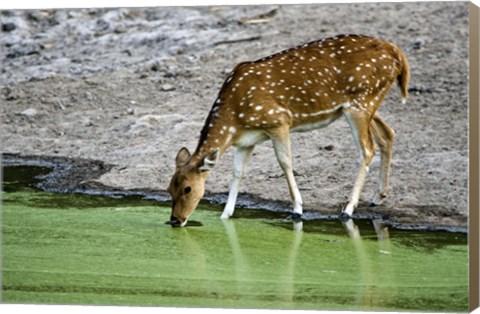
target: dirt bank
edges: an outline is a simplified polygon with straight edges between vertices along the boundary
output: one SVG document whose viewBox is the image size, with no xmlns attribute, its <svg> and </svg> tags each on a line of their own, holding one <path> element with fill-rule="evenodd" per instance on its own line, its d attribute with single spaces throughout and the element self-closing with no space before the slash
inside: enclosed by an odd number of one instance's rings
<svg viewBox="0 0 480 314">
<path fill-rule="evenodd" d="M 390 40 L 402 48 L 408 56 L 412 73 L 409 102 L 402 106 L 397 90 L 388 95 L 380 112 L 397 133 L 392 166 L 391 192 L 385 204 L 373 210 L 397 223 L 423 225 L 466 227 L 468 214 L 468 3 L 392 3 L 219 7 L 99 9 L 32 11 L 3 11 L 0 15 L 2 27 L 0 42 L 2 49 L 1 90 L 2 152 L 22 156 L 46 156 L 88 161 L 109 165 L 103 172 L 92 166 L 93 175 L 82 181 L 85 186 L 153 192 L 163 196 L 174 167 L 174 156 L 182 146 L 194 149 L 205 118 L 227 73 L 240 61 L 256 59 L 293 46 L 340 33 L 363 33 Z M 356 172 L 357 155 L 350 131 L 345 121 L 340 120 L 326 129 L 293 135 L 294 168 L 307 212 L 336 213 L 348 198 Z M 286 183 L 276 162 L 270 143 L 256 147 L 243 184 L 240 199 L 252 206 L 290 206 Z M 207 196 L 219 202 L 225 201 L 231 177 L 232 148 L 224 156 L 207 181 Z M 374 193 L 379 160 L 374 160 L 357 214 L 366 215 L 372 211 L 365 206 Z"/>
</svg>

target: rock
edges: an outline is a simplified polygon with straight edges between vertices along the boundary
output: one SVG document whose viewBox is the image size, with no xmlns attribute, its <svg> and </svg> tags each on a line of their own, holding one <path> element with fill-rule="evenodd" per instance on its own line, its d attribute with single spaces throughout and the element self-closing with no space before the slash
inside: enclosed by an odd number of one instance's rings
<svg viewBox="0 0 480 314">
<path fill-rule="evenodd" d="M 4 10 L 0 12 L 1 17 L 2 16 L 11 17 L 15 15 L 14 11 L 10 10 Z"/>
<path fill-rule="evenodd" d="M 54 103 L 55 107 L 61 110 L 65 110 L 66 108 L 66 107 L 62 101 L 58 99 L 54 101 Z"/>
<path fill-rule="evenodd" d="M 135 115 L 135 109 L 133 108 L 128 108 L 127 110 L 127 114 L 130 115 Z"/>
<path fill-rule="evenodd" d="M 174 91 L 175 89 L 176 88 L 172 85 L 167 83 L 168 84 L 164 84 L 160 86 L 160 90 L 163 91 Z"/>
<path fill-rule="evenodd" d="M 7 58 L 12 59 L 28 55 L 40 54 L 41 50 L 42 50 L 41 45 L 32 41 L 23 41 L 21 42 L 13 44 L 15 45 L 10 46 L 7 54 L 6 55 Z"/>
<path fill-rule="evenodd" d="M 418 94 L 425 93 L 432 93 L 436 90 L 430 85 L 426 85 L 419 83 L 421 84 L 412 84 L 408 87 L 408 91 L 412 93 Z"/>
<path fill-rule="evenodd" d="M 42 10 L 33 10 L 27 14 L 27 18 L 31 21 L 34 22 L 39 23 L 43 26 L 52 27 L 60 24 L 60 22 L 57 18 L 56 13 L 56 11 Z"/>
<path fill-rule="evenodd" d="M 3 23 L 2 26 L 2 31 L 5 32 L 10 32 L 16 29 L 17 28 L 15 24 L 10 22 L 6 23 Z"/>
<path fill-rule="evenodd" d="M 5 86 L 1 88 L 1 92 L 2 98 L 8 101 L 15 100 L 19 98 L 15 90 L 10 87 L 6 86 Z"/>
<path fill-rule="evenodd" d="M 165 73 L 164 72 L 164 77 L 167 78 L 173 78 L 179 75 L 179 70 L 177 66 L 169 66 Z"/>
<path fill-rule="evenodd" d="M 21 116 L 25 116 L 26 117 L 31 118 L 35 117 L 38 113 L 37 110 L 33 109 L 34 108 L 30 108 L 20 113 Z"/>
<path fill-rule="evenodd" d="M 161 66 L 159 62 L 153 62 L 150 66 L 150 70 L 156 72 L 160 71 L 161 70 Z"/>
<path fill-rule="evenodd" d="M 425 44 L 425 40 L 421 38 L 417 38 L 413 44 L 413 49 L 418 49 L 422 48 Z"/>
</svg>

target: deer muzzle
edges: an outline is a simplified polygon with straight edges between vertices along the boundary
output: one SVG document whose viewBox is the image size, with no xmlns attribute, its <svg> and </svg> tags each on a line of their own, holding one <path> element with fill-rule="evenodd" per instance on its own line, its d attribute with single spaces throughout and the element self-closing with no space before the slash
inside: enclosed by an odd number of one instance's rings
<svg viewBox="0 0 480 314">
<path fill-rule="evenodd" d="M 173 227 L 181 227 L 185 226 L 187 221 L 186 219 L 183 221 L 180 219 L 172 215 L 170 218 L 169 224 Z"/>
</svg>

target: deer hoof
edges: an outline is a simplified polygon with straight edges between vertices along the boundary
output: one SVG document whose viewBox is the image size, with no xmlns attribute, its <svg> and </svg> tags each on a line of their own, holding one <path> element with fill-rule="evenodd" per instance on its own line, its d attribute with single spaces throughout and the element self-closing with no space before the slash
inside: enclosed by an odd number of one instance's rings
<svg viewBox="0 0 480 314">
<path fill-rule="evenodd" d="M 222 213 L 221 217 L 219 218 L 224 219 L 228 219 L 233 215 L 230 213 Z"/>
<path fill-rule="evenodd" d="M 387 195 L 386 193 L 377 193 L 370 202 L 369 207 L 378 206 L 382 204 L 384 199 L 388 196 Z"/>
<path fill-rule="evenodd" d="M 293 220 L 300 220 L 302 218 L 302 214 L 296 213 L 292 213 L 291 217 L 289 217 Z"/>
<path fill-rule="evenodd" d="M 349 220 L 350 218 L 351 220 L 351 216 L 347 213 L 344 211 L 340 213 L 339 217 L 338 217 L 340 221 L 344 221 L 344 222 Z"/>
</svg>

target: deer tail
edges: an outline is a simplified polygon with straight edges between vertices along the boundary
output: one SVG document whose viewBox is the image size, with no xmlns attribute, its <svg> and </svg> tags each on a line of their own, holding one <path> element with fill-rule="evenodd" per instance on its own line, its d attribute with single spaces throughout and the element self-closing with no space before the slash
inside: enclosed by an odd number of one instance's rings
<svg viewBox="0 0 480 314">
<path fill-rule="evenodd" d="M 406 103 L 406 101 L 408 97 L 408 85 L 410 78 L 410 67 L 407 59 L 405 55 L 402 51 L 399 51 L 400 62 L 400 66 L 401 70 L 400 73 L 397 78 L 398 84 L 402 98 L 402 103 Z"/>
</svg>

